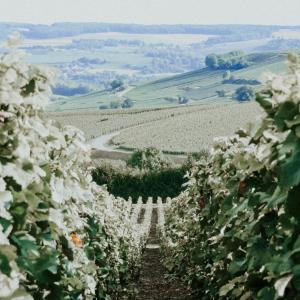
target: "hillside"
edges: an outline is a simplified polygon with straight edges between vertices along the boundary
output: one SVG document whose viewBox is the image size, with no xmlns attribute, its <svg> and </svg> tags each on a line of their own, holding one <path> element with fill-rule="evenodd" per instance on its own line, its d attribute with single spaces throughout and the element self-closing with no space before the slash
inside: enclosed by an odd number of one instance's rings
<svg viewBox="0 0 300 300">
<path fill-rule="evenodd" d="M 192 102 L 204 101 L 207 102 L 223 100 L 229 100 L 229 97 L 221 98 L 217 96 L 217 91 L 223 90 L 229 94 L 233 93 L 241 84 L 222 84 L 224 71 L 222 70 L 211 70 L 207 68 L 204 68 L 197 71 L 190 72 L 175 76 L 159 80 L 139 86 L 125 95 L 132 100 L 136 101 L 136 105 L 164 105 L 168 104 L 167 98 L 179 96 L 186 97 Z M 231 72 L 236 78 L 250 80 L 257 79 L 264 71 L 271 71 L 279 73 L 283 70 L 285 55 L 276 53 L 264 54 L 256 54 L 248 55 L 249 60 L 253 63 L 250 67 L 236 71 Z"/>
<path fill-rule="evenodd" d="M 192 104 L 230 101 L 235 90 L 243 84 L 223 84 L 223 78 L 224 70 L 213 70 L 206 68 L 199 70 L 168 77 L 153 81 L 142 83 L 130 88 L 126 93 L 113 93 L 110 91 L 101 91 L 81 96 L 59 99 L 49 106 L 49 110 L 54 111 L 80 109 L 90 109 L 99 108 L 100 105 L 108 105 L 112 101 L 122 101 L 127 98 L 134 100 L 134 107 L 141 108 L 159 106 L 174 106 L 178 97 L 185 97 L 189 99 L 189 103 Z M 270 71 L 280 73 L 284 71 L 284 61 L 287 55 L 275 52 L 273 53 L 259 53 L 247 55 L 246 58 L 251 62 L 251 66 L 243 69 L 230 72 L 235 78 L 245 80 L 253 80 L 258 78 L 263 72 Z M 221 91 L 225 93 L 225 97 L 219 97 L 216 91 Z M 253 87 L 256 89 L 259 85 Z"/>
</svg>

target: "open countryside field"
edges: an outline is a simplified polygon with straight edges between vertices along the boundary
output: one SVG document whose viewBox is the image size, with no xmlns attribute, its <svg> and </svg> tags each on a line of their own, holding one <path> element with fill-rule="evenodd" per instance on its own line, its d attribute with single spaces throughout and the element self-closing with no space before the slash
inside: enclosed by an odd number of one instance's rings
<svg viewBox="0 0 300 300">
<path fill-rule="evenodd" d="M 199 70 L 159 80 L 142 85 L 130 91 L 126 96 L 132 100 L 136 101 L 136 105 L 155 105 L 167 103 L 166 98 L 179 95 L 187 98 L 194 102 L 198 101 L 202 102 L 214 98 L 218 98 L 217 93 L 218 90 L 225 90 L 226 93 L 231 94 L 241 85 L 235 84 L 222 84 L 224 71 L 222 70 L 211 70 L 207 68 L 204 68 Z M 247 68 L 231 72 L 236 78 L 247 79 L 258 79 L 262 73 L 268 71 L 278 73 L 285 71 L 285 63 L 286 55 L 273 53 L 271 54 L 255 54 L 247 56 L 254 62 L 251 66 Z M 224 100 L 224 98 L 220 98 L 216 100 Z"/>
<path fill-rule="evenodd" d="M 233 103 L 203 105 L 143 110 L 101 112 L 101 111 L 64 112 L 58 113 L 48 113 L 49 117 L 53 118 L 65 125 L 75 125 L 79 128 L 84 131 L 88 139 L 112 132 L 122 130 L 119 136 L 115 137 L 113 142 L 119 146 L 131 149 L 135 148 L 154 147 L 164 151 L 175 152 L 196 152 L 202 149 L 207 149 L 212 143 L 214 137 L 230 135 L 237 129 L 244 126 L 249 122 L 255 122 L 262 114 L 260 107 L 254 102 L 241 104 Z"/>
<path fill-rule="evenodd" d="M 139 108 L 163 106 L 175 106 L 170 99 L 179 96 L 188 98 L 190 103 L 202 103 L 225 102 L 232 99 L 232 95 L 242 84 L 223 84 L 223 78 L 224 70 L 212 70 L 204 68 L 199 70 L 168 77 L 157 80 L 140 83 L 135 86 L 120 97 L 116 94 L 109 93 L 108 91 L 101 91 L 81 96 L 71 97 L 67 99 L 60 99 L 54 102 L 48 109 L 54 111 L 80 109 L 98 109 L 101 104 L 108 104 L 112 101 L 122 101 L 125 97 L 134 101 L 134 107 Z M 286 55 L 278 53 L 257 53 L 246 56 L 251 62 L 250 67 L 230 72 L 238 79 L 250 80 L 259 79 L 262 73 L 266 72 L 283 73 L 286 69 L 285 67 Z M 226 97 L 219 97 L 217 91 L 225 91 Z"/>
<path fill-rule="evenodd" d="M 273 33 L 273 37 L 284 39 L 300 39 L 300 32 L 299 28 L 298 30 L 284 29 L 282 29 L 278 31 Z"/>
<path fill-rule="evenodd" d="M 143 41 L 149 43 L 166 43 L 188 45 L 188 44 L 199 43 L 205 41 L 210 37 L 213 37 L 213 35 L 198 34 L 137 34 L 131 33 L 109 32 L 105 32 L 101 33 L 90 33 L 72 36 L 73 37 L 64 37 L 53 39 L 25 39 L 21 45 L 25 47 L 40 46 L 50 45 L 51 46 L 62 46 L 67 44 L 71 44 L 73 40 L 105 40 L 109 39 L 114 40 L 138 40 Z"/>
</svg>

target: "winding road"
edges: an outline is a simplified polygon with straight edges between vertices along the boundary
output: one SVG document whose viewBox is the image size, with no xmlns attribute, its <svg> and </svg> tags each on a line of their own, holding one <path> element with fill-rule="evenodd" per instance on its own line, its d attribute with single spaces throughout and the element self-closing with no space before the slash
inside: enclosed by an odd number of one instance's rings
<svg viewBox="0 0 300 300">
<path fill-rule="evenodd" d="M 114 145 L 111 142 L 113 138 L 119 135 L 122 131 L 128 129 L 126 128 L 122 130 L 100 136 L 89 141 L 88 142 L 91 147 L 93 151 L 93 155 L 91 155 L 95 158 L 102 158 L 117 159 L 126 160 L 132 155 L 132 151 L 128 151 L 124 150 L 118 148 L 118 146 Z M 170 158 L 172 160 L 176 163 L 181 163 L 187 158 L 184 156 L 166 154 L 166 157 Z"/>
<path fill-rule="evenodd" d="M 113 152 L 122 152 L 114 146 L 110 144 L 110 141 L 115 137 L 119 135 L 121 131 L 116 131 L 118 132 L 115 132 L 103 135 L 93 139 L 89 141 L 90 146 L 94 149 L 99 150 Z"/>
</svg>

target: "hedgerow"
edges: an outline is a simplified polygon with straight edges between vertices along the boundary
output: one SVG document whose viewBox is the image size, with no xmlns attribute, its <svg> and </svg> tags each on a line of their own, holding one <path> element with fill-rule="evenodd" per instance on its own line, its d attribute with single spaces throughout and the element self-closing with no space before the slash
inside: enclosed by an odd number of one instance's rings
<svg viewBox="0 0 300 300">
<path fill-rule="evenodd" d="M 137 201 L 139 197 L 146 199 L 152 196 L 155 200 L 158 196 L 164 199 L 168 197 L 175 197 L 179 195 L 182 190 L 182 186 L 186 181 L 184 177 L 186 171 L 183 167 L 163 168 L 161 170 L 149 171 L 139 171 L 129 168 L 120 169 L 105 165 L 100 165 L 92 171 L 93 180 L 100 185 L 106 185 L 109 192 L 118 197 L 121 197 L 125 199 L 132 198 L 133 202 Z"/>
<path fill-rule="evenodd" d="M 133 228 L 129 216 L 130 212 L 125 201 L 113 197 L 105 190 L 92 182 L 90 171 L 89 151 L 81 132 L 70 126 L 63 127 L 43 117 L 43 107 L 48 103 L 52 72 L 41 67 L 25 64 L 21 53 L 13 50 L 0 58 L 0 299 L 7 299 L 116 299 L 128 290 L 130 283 L 135 275 L 134 270 L 139 264 L 141 245 L 139 237 Z"/>
<path fill-rule="evenodd" d="M 298 56 L 289 55 L 289 73 L 284 76 L 268 75 L 265 80 L 265 87 L 257 96 L 257 101 L 265 111 L 266 115 L 258 126 L 251 126 L 246 130 L 239 130 L 233 137 L 217 139 L 208 159 L 199 161 L 190 172 L 186 189 L 172 204 L 165 216 L 165 231 L 162 236 L 165 265 L 173 276 L 179 276 L 192 286 L 200 299 L 285 299 L 300 299 L 300 60 Z"/>
</svg>

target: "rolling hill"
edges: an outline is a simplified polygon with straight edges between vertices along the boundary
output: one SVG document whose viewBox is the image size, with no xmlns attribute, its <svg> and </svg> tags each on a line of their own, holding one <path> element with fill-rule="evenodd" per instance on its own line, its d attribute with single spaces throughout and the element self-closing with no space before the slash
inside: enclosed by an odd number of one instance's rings
<svg viewBox="0 0 300 300">
<path fill-rule="evenodd" d="M 178 97 L 184 97 L 189 99 L 189 104 L 203 104 L 219 102 L 220 101 L 225 102 L 232 101 L 232 95 L 237 88 L 243 85 L 248 85 L 245 82 L 259 79 L 260 75 L 267 71 L 282 73 L 285 69 L 286 54 L 273 52 L 271 53 L 257 53 L 247 55 L 247 59 L 252 63 L 249 67 L 231 72 L 237 81 L 233 83 L 223 83 L 223 78 L 224 70 L 212 70 L 208 68 L 204 68 L 199 70 L 168 77 L 153 81 L 142 83 L 134 87 L 130 87 L 127 92 L 117 93 L 113 93 L 110 91 L 101 91 L 81 96 L 77 96 L 68 98 L 58 99 L 49 106 L 49 110 L 53 111 L 86 109 L 97 109 L 102 105 L 108 104 L 112 101 L 122 101 L 127 98 L 133 100 L 136 108 L 140 108 L 160 106 L 175 106 Z M 221 97 L 217 94 L 221 91 L 226 95 Z M 260 85 L 252 85 L 256 89 Z"/>
</svg>

